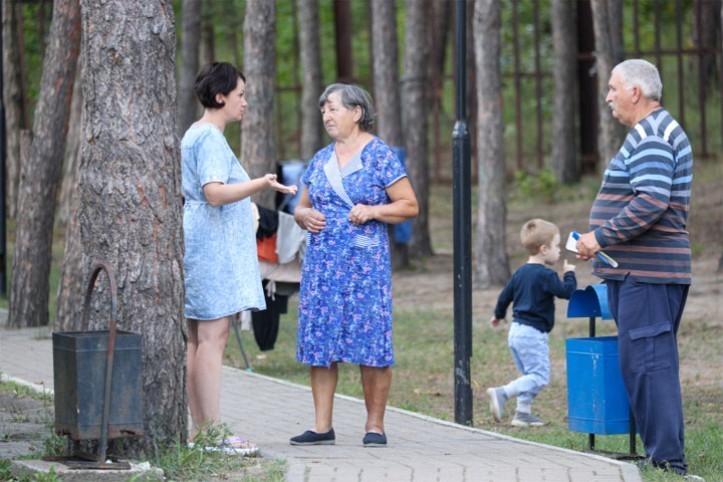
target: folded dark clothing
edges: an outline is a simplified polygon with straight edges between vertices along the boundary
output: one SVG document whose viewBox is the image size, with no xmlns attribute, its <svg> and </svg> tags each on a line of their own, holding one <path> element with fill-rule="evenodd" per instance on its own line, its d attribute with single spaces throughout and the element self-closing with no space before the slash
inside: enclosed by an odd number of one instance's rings
<svg viewBox="0 0 723 482">
<path fill-rule="evenodd" d="M 257 239 L 261 239 L 272 236 L 277 233 L 279 221 L 279 216 L 276 210 L 269 209 L 257 204 L 259 215 L 259 225 L 256 234 Z"/>
</svg>

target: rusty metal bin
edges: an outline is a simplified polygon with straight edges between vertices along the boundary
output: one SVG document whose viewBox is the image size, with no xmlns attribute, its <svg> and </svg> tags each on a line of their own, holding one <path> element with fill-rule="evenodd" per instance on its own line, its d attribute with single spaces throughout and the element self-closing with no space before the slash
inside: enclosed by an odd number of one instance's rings
<svg viewBox="0 0 723 482">
<path fill-rule="evenodd" d="M 86 292 L 83 312 L 82 331 L 52 333 L 53 347 L 55 430 L 59 435 L 67 435 L 74 441 L 100 439 L 98 462 L 106 462 L 107 439 L 143 435 L 142 380 L 142 338 L 140 334 L 116 330 L 117 290 L 113 273 L 107 265 L 100 263 L 93 270 Z M 91 297 L 97 278 L 101 271 L 107 271 L 111 301 L 109 330 L 87 331 Z"/>
<path fill-rule="evenodd" d="M 52 333 L 53 351 L 55 402 L 55 431 L 59 434 L 68 435 L 74 440 L 101 439 L 108 344 L 110 331 L 101 331 Z M 112 439 L 141 433 L 143 429 L 143 412 L 141 398 L 141 335 L 117 329 L 114 351 L 114 364 L 109 402 L 108 437 Z"/>
</svg>

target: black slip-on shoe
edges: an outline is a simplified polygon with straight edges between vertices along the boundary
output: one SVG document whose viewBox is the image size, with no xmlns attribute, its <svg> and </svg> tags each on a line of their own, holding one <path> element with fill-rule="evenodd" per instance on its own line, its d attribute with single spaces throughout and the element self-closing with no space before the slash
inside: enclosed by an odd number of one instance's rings
<svg viewBox="0 0 723 482">
<path fill-rule="evenodd" d="M 321 434 L 310 430 L 308 430 L 302 434 L 291 438 L 289 443 L 292 445 L 335 445 L 335 434 L 333 428 L 326 432 Z"/>
<path fill-rule="evenodd" d="M 363 443 L 364 447 L 386 447 L 387 443 L 387 439 L 385 434 L 381 434 L 372 432 L 367 432 L 363 439 Z"/>
</svg>

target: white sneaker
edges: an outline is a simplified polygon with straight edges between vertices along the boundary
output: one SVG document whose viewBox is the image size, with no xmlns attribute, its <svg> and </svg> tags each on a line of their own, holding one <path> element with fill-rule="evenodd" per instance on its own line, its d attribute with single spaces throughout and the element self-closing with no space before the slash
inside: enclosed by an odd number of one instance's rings
<svg viewBox="0 0 723 482">
<path fill-rule="evenodd" d="M 538 417 L 528 413 L 524 413 L 517 411 L 511 423 L 512 426 L 519 427 L 535 427 L 544 425 L 544 421 Z"/>
<path fill-rule="evenodd" d="M 494 387 L 486 389 L 486 393 L 490 399 L 489 404 L 490 410 L 493 417 L 495 421 L 500 422 L 502 421 L 502 416 L 507 398 L 504 391 L 503 387 Z"/>
</svg>

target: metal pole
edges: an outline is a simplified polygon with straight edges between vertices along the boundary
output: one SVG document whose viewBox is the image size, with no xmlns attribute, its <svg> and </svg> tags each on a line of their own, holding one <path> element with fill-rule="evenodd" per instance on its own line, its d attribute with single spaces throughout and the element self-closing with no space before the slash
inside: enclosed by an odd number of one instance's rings
<svg viewBox="0 0 723 482">
<path fill-rule="evenodd" d="M 454 343 L 455 423 L 472 425 L 472 401 L 470 359 L 472 354 L 471 310 L 472 306 L 471 281 L 471 193 L 470 144 L 469 134 L 466 123 L 466 0 L 456 0 L 455 76 L 456 90 L 456 120 L 453 133 L 453 201 L 454 211 L 453 234 L 454 258 Z"/>
<path fill-rule="evenodd" d="M 6 136 L 5 113 L 3 95 L 3 78 L 4 72 L 2 58 L 0 58 L 0 297 L 7 298 L 6 273 L 6 210 L 5 206 L 6 190 L 6 178 L 5 174 L 6 162 Z M 0 35 L 0 55 L 2 55 L 3 47 L 2 35 Z M 2 10 L 0 7 L 0 25 L 2 25 Z"/>
</svg>

